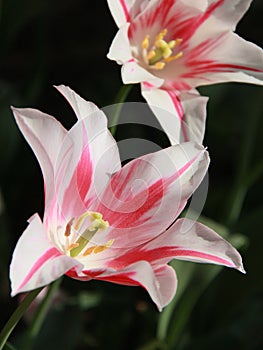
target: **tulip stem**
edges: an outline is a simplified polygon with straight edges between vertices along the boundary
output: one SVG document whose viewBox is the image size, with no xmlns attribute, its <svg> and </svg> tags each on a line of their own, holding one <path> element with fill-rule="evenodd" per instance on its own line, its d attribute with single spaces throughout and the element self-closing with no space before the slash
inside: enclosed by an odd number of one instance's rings
<svg viewBox="0 0 263 350">
<path fill-rule="evenodd" d="M 54 296 L 60 285 L 62 281 L 62 278 L 60 278 L 50 285 L 49 284 L 48 290 L 39 307 L 31 323 L 31 326 L 28 331 L 25 342 L 24 350 L 28 350 L 32 348 L 34 341 L 36 338 L 41 328 L 48 311 Z"/>
<path fill-rule="evenodd" d="M 42 287 L 29 292 L 13 313 L 6 324 L 2 330 L 0 334 L 0 350 L 2 350 L 8 339 L 13 330 L 27 309 L 40 292 L 43 288 L 44 287 Z"/>
<path fill-rule="evenodd" d="M 129 85 L 122 85 L 114 101 L 115 106 L 115 110 L 114 111 L 113 116 L 111 119 L 110 125 L 110 129 L 112 136 L 114 136 L 116 132 L 118 120 L 119 120 L 120 114 L 122 107 L 122 103 L 125 102 L 126 99 L 133 85 L 131 84 L 127 84 Z"/>
</svg>

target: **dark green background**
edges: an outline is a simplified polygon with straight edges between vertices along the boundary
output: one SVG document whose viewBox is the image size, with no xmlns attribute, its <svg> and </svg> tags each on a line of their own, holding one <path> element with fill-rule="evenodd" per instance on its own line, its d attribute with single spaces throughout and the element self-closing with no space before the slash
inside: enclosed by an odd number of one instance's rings
<svg viewBox="0 0 263 350">
<path fill-rule="evenodd" d="M 160 315 L 145 291 L 139 288 L 119 286 L 95 281 L 83 283 L 65 278 L 61 287 L 62 291 L 43 325 L 34 349 L 142 349 L 203 349 L 259 350 L 263 348 L 263 288 L 262 267 L 263 225 L 262 185 L 263 91 L 261 87 L 238 84 L 223 84 L 199 90 L 210 97 L 205 143 L 212 159 L 209 174 L 209 192 L 203 215 L 227 227 L 231 235 L 239 233 L 247 237 L 241 249 L 247 273 L 246 277 L 231 269 L 224 269 L 212 281 L 208 288 L 202 288 L 212 267 L 186 263 L 178 265 L 179 282 L 183 283 L 184 276 L 189 269 L 194 269 L 194 275 L 174 310 L 165 339 L 156 340 L 156 330 Z M 0 237 L 0 324 L 4 324 L 17 304 L 18 298 L 10 298 L 8 270 L 12 252 L 18 238 L 26 227 L 26 220 L 35 212 L 43 213 L 43 191 L 42 176 L 33 153 L 16 127 L 9 106 L 37 108 L 56 116 L 67 128 L 74 123 L 74 117 L 70 109 L 51 85 L 67 84 L 85 98 L 102 107 L 112 103 L 121 85 L 119 66 L 105 57 L 117 29 L 105 1 L 66 0 L 62 1 L 38 0 L 1 0 L 0 5 L 0 188 L 1 192 Z M 237 32 L 246 39 L 262 46 L 263 38 L 262 28 L 263 4 L 261 0 L 254 0 L 250 10 L 239 24 Z M 152 130 L 133 127 L 119 130 L 117 138 L 140 136 L 151 139 Z M 10 340 L 19 350 L 26 323 L 22 320 Z M 128 101 L 143 101 L 140 95 L 139 86 L 134 86 Z M 234 203 L 236 208 L 240 205 L 241 210 L 237 218 L 229 221 L 229 214 Z M 156 133 L 162 146 L 168 145 L 166 138 L 160 133 Z"/>
</svg>

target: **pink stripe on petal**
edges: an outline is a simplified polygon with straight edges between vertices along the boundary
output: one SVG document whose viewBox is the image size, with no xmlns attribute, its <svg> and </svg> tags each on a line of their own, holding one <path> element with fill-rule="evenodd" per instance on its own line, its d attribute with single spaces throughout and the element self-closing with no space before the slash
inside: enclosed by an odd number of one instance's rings
<svg viewBox="0 0 263 350">
<path fill-rule="evenodd" d="M 137 167 L 143 166 L 144 160 L 143 158 L 139 158 L 131 162 L 127 173 L 123 177 L 123 170 L 113 176 L 111 183 L 109 185 L 110 191 L 103 202 L 99 206 L 98 211 L 103 213 L 104 217 L 109 221 L 111 226 L 117 228 L 130 228 L 134 226 L 142 225 L 152 218 L 150 215 L 146 216 L 149 211 L 158 205 L 168 191 L 168 187 L 180 177 L 184 172 L 188 170 L 195 161 L 199 155 L 196 156 L 179 169 L 172 175 L 168 177 L 159 179 L 138 193 L 133 196 L 130 190 L 132 176 Z M 118 200 L 120 204 L 113 209 L 110 209 L 115 201 Z"/>
<path fill-rule="evenodd" d="M 178 96 L 175 91 L 169 90 L 167 90 L 167 92 L 171 99 L 177 114 L 181 122 L 181 129 L 183 137 L 183 138 L 185 142 L 189 140 L 186 128 L 186 124 L 184 122 L 185 112 L 183 108 L 182 104 Z"/>
<path fill-rule="evenodd" d="M 129 251 L 124 254 L 119 256 L 114 259 L 107 262 L 107 266 L 113 268 L 117 269 L 121 269 L 126 267 L 138 261 L 146 261 L 151 264 L 155 264 L 163 260 L 166 263 L 175 258 L 179 258 L 186 259 L 190 258 L 194 259 L 195 258 L 204 260 L 204 262 L 209 263 L 209 262 L 217 264 L 224 265 L 230 267 L 236 267 L 232 262 L 228 260 L 211 254 L 198 251 L 194 250 L 183 249 L 179 247 L 167 246 L 162 247 L 157 247 L 153 249 L 148 250 L 142 247 L 139 247 Z"/>
<path fill-rule="evenodd" d="M 17 290 L 21 290 L 30 280 L 35 273 L 44 265 L 47 260 L 60 256 L 62 254 L 55 248 L 51 248 L 48 250 L 41 256 L 39 258 L 30 270 L 24 279 L 17 289 Z"/>
<path fill-rule="evenodd" d="M 85 198 L 89 190 L 92 180 L 93 169 L 92 162 L 90 155 L 90 151 L 87 143 L 83 148 L 80 160 L 79 161 L 76 170 L 77 183 L 79 194 L 81 198 L 82 201 L 87 205 Z M 84 140 L 88 139 L 87 138 L 86 131 L 87 130 L 83 129 L 83 133 L 86 135 L 83 135 Z"/>
<path fill-rule="evenodd" d="M 208 260 L 214 263 L 219 264 L 225 265 L 229 267 L 235 267 L 235 265 L 231 262 L 227 260 L 211 254 L 191 250 L 176 248 L 174 249 L 173 250 L 174 254 L 174 258 L 182 257 L 183 258 L 196 258 L 206 260 L 204 261 L 208 262 Z"/>
<path fill-rule="evenodd" d="M 130 16 L 129 11 L 126 4 L 125 0 L 120 0 L 120 4 L 123 10 L 123 12 L 127 22 L 130 22 Z"/>
</svg>

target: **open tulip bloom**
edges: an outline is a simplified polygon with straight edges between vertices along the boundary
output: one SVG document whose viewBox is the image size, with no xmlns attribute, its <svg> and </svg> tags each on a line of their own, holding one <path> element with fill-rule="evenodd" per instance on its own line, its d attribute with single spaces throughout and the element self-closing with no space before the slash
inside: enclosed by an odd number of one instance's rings
<svg viewBox="0 0 263 350">
<path fill-rule="evenodd" d="M 262 49 L 253 44 L 246 41 L 233 32 L 236 25 L 248 8 L 252 0 L 118 0 L 108 0 L 109 7 L 119 29 L 107 57 L 123 65 L 121 72 L 124 84 L 135 83 L 141 83 L 142 94 L 152 109 L 173 144 L 182 140 L 186 141 L 193 140 L 202 143 L 205 127 L 206 107 L 207 97 L 201 97 L 195 88 L 199 86 L 231 81 L 258 84 L 262 85 L 263 61 Z M 172 120 L 162 110 L 167 110 L 175 116 Z"/>
<path fill-rule="evenodd" d="M 201 182 L 207 170 L 209 161 L 207 152 L 203 147 L 191 142 L 182 143 L 133 160 L 121 167 L 117 145 L 107 128 L 107 118 L 94 104 L 83 99 L 66 86 L 56 87 L 69 102 L 78 119 L 77 123 L 68 131 L 54 118 L 37 110 L 12 108 L 16 121 L 21 131 L 33 150 L 40 164 L 44 178 L 45 200 L 45 209 L 43 223 L 37 213 L 30 218 L 28 226 L 20 238 L 14 251 L 10 269 L 13 296 L 21 292 L 29 291 L 48 284 L 65 274 L 73 278 L 85 281 L 93 279 L 102 280 L 120 284 L 141 286 L 145 288 L 160 310 L 171 301 L 175 293 L 177 284 L 176 273 L 167 263 L 174 258 L 206 263 L 213 263 L 235 268 L 244 272 L 240 255 L 231 245 L 209 228 L 199 223 L 184 219 L 175 220 L 185 206 L 187 201 Z"/>
</svg>

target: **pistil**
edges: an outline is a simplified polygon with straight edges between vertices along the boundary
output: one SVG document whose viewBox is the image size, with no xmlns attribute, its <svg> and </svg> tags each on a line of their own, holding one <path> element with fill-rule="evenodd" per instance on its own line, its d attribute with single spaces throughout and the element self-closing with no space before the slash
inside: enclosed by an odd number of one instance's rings
<svg viewBox="0 0 263 350">
<path fill-rule="evenodd" d="M 71 235 L 72 226 L 75 234 L 80 230 L 82 226 L 85 226 L 85 221 L 88 217 L 89 221 L 89 225 L 80 235 L 78 239 L 67 247 L 67 251 L 69 251 L 70 256 L 74 258 L 80 254 L 85 247 L 91 240 L 98 231 L 102 231 L 106 229 L 109 225 L 108 221 L 103 220 L 101 213 L 87 211 L 76 219 L 73 227 L 73 218 L 66 226 L 64 235 L 68 238 Z M 107 248 L 108 243 L 104 246 L 96 246 L 100 251 L 104 247 L 103 250 Z M 84 253 L 83 255 L 88 255 Z"/>
</svg>

